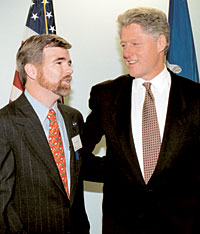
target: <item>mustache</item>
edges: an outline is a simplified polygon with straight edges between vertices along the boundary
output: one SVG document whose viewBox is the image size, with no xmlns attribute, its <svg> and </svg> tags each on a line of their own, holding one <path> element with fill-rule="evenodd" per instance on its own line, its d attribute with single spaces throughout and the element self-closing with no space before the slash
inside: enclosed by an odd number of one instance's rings
<svg viewBox="0 0 200 234">
<path fill-rule="evenodd" d="M 63 81 L 67 80 L 71 81 L 72 80 L 72 76 L 70 75 L 65 76 L 62 80 Z"/>
</svg>

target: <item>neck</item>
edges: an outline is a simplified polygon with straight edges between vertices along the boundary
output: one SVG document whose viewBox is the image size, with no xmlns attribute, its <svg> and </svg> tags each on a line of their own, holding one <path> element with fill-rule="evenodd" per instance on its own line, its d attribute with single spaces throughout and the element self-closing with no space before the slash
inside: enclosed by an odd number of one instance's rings
<svg viewBox="0 0 200 234">
<path fill-rule="evenodd" d="M 49 108 L 53 106 L 55 103 L 55 102 L 61 97 L 57 95 L 53 93 L 53 92 L 38 85 L 35 88 L 35 85 L 32 85 L 27 83 L 26 86 L 27 91 L 37 100 L 44 105 Z"/>
<path fill-rule="evenodd" d="M 142 78 L 147 81 L 149 81 L 153 79 L 157 76 L 163 71 L 165 66 L 163 62 L 159 64 L 159 66 L 153 68 L 151 73 L 143 77 Z"/>
</svg>

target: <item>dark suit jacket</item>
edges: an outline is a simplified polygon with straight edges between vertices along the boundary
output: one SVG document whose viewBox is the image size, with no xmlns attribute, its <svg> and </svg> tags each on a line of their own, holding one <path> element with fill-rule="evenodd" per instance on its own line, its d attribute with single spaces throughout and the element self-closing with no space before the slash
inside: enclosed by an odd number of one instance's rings
<svg viewBox="0 0 200 234">
<path fill-rule="evenodd" d="M 104 82 L 93 87 L 91 91 L 91 95 L 89 105 L 92 110 L 86 121 L 84 133 L 84 143 L 87 156 L 87 172 L 85 176 L 89 180 L 95 180 L 104 181 L 103 216 L 103 234 L 110 234 L 195 234 L 200 233 L 200 85 L 188 79 L 183 78 L 171 73 L 172 80 L 166 121 L 163 139 L 160 153 L 156 168 L 148 184 L 145 184 L 140 168 L 135 149 L 131 126 L 131 98 L 132 82 L 133 78 L 128 75 L 122 76 L 114 80 Z M 102 135 L 105 135 L 107 148 L 106 156 L 102 160 L 98 157 L 97 161 L 93 158 L 89 156 L 97 142 L 101 139 Z"/>
<path fill-rule="evenodd" d="M 77 234 L 89 234 L 89 225 L 84 206 L 83 195 L 83 185 L 80 172 L 82 163 L 82 155 L 80 150 L 76 156 L 72 145 L 71 138 L 81 133 L 82 124 L 83 122 L 81 114 L 76 110 L 70 107 L 60 104 L 58 106 L 64 119 L 69 139 L 71 156 L 71 186 L 70 201 L 69 201 L 61 180 L 44 132 L 41 124 L 37 116 L 23 93 L 18 99 L 0 110 L 0 131 L 1 135 L 0 140 L 0 233 L 41 233 L 64 234 L 68 233 Z"/>
</svg>

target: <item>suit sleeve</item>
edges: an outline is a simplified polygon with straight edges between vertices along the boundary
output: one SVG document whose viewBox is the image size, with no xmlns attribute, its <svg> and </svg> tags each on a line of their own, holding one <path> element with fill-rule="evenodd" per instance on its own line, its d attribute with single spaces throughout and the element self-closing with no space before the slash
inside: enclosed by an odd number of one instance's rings
<svg viewBox="0 0 200 234">
<path fill-rule="evenodd" d="M 104 134 L 101 124 L 101 106 L 99 102 L 97 93 L 94 88 L 92 88 L 89 101 L 89 106 L 91 110 L 91 112 L 88 116 L 84 125 L 83 130 L 82 141 L 83 139 L 83 146 L 84 158 L 83 163 L 84 179 L 90 181 L 99 182 L 103 182 L 104 180 L 105 157 L 106 156 L 102 157 L 96 156 L 92 153 L 97 143 L 98 144 L 99 143 L 101 139 Z"/>
<path fill-rule="evenodd" d="M 0 229 L 2 234 L 7 233 L 23 233 L 22 228 L 22 224 L 19 218 L 11 204 L 13 191 L 15 182 L 15 166 L 14 155 L 12 149 L 10 139 L 11 141 L 12 135 L 10 135 L 10 129 L 12 129 L 12 127 L 8 122 L 8 118 L 2 118 L 2 116 L 1 115 L 0 122 L 0 130 L 1 134 L 0 141 L 0 202 Z"/>
</svg>

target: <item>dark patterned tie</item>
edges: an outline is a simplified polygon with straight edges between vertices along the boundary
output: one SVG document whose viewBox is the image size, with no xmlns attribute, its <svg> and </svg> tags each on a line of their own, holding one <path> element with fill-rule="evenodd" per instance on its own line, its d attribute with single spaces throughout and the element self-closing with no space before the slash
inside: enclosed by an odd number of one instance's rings
<svg viewBox="0 0 200 234">
<path fill-rule="evenodd" d="M 157 163 L 159 152 L 160 152 L 161 142 L 159 127 L 157 117 L 155 103 L 153 94 L 150 87 L 151 87 L 151 83 L 149 82 L 144 82 L 143 84 L 146 89 L 145 98 L 143 107 L 142 124 L 142 135 L 143 153 L 144 173 L 144 177 L 146 184 L 147 184 L 154 170 Z"/>
<path fill-rule="evenodd" d="M 61 135 L 60 133 L 58 124 L 56 118 L 56 114 L 54 110 L 52 109 L 50 109 L 48 114 L 47 117 L 49 120 L 49 140 L 48 138 L 50 148 L 51 148 L 52 153 L 60 174 L 61 179 L 65 188 L 68 198 L 70 198 L 68 187 L 67 176 L 66 167 L 66 163 L 63 146 Z"/>
</svg>

